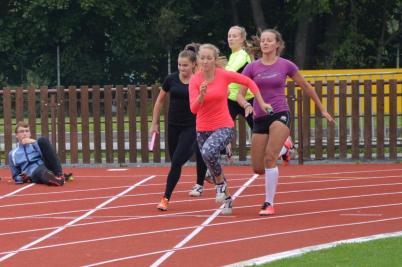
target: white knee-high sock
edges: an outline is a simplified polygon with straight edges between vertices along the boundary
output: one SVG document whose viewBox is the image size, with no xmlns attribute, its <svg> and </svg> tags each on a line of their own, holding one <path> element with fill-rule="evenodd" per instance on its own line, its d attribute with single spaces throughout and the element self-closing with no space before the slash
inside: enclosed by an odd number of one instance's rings
<svg viewBox="0 0 402 267">
<path fill-rule="evenodd" d="M 265 168 L 265 201 L 270 203 L 273 207 L 274 203 L 274 197 L 275 197 L 278 180 L 279 173 L 278 171 L 278 167 L 273 167 L 275 168 Z"/>
</svg>

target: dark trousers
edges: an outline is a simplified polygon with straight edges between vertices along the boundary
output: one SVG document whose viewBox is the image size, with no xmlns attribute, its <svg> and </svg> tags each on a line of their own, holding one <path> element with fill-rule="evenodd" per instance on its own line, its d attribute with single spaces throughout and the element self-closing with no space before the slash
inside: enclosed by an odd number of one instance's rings
<svg viewBox="0 0 402 267">
<path fill-rule="evenodd" d="M 179 180 L 181 175 L 182 167 L 190 158 L 195 151 L 197 163 L 197 184 L 203 185 L 205 176 L 207 169 L 197 145 L 196 140 L 196 132 L 195 127 L 191 127 L 173 126 L 169 125 L 168 132 L 168 137 L 169 153 L 171 160 L 171 165 L 170 170 L 167 177 L 167 182 L 165 192 L 165 197 L 170 199 L 173 191 Z"/>
<path fill-rule="evenodd" d="M 42 155 L 42 160 L 44 161 L 44 165 L 41 165 L 37 167 L 33 173 L 31 178 L 33 182 L 38 183 L 47 183 L 48 181 L 43 181 L 43 176 L 44 172 L 49 171 L 53 172 L 56 176 L 60 176 L 63 175 L 62 167 L 59 159 L 57 154 L 48 139 L 44 137 L 40 137 L 37 141 Z"/>
</svg>

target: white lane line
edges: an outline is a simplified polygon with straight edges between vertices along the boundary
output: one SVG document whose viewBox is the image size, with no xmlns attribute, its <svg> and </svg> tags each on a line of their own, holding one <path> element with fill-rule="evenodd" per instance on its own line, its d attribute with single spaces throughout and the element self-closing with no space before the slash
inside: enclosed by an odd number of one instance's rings
<svg viewBox="0 0 402 267">
<path fill-rule="evenodd" d="M 391 169 L 383 170 L 385 169 L 375 170 L 370 170 L 354 171 L 336 172 L 328 173 L 324 173 L 308 174 L 300 174 L 296 175 L 280 176 L 283 177 L 289 177 L 293 178 L 296 177 L 315 176 L 331 175 L 346 174 L 357 174 L 366 173 L 383 172 L 402 171 L 402 168 L 399 168 L 395 169 Z M 360 166 L 360 167 L 364 168 L 364 165 Z"/>
<path fill-rule="evenodd" d="M 175 248 L 174 251 L 178 251 L 191 249 L 198 248 L 214 246 L 218 246 L 223 244 L 234 243 L 251 240 L 276 236 L 296 234 L 301 233 L 315 231 L 323 230 L 327 230 L 335 228 L 354 226 L 370 224 L 384 222 L 397 221 L 402 220 L 402 217 L 394 217 L 392 218 L 361 222 L 343 224 L 320 226 L 322 227 L 315 227 L 296 230 L 281 232 L 274 233 L 262 235 L 252 236 L 242 238 L 232 239 L 221 241 L 206 243 L 190 246 L 185 247 Z M 162 250 L 160 251 L 155 251 L 147 253 L 129 256 L 106 261 L 99 262 L 91 264 L 85 265 L 87 267 L 97 266 L 115 262 L 121 261 L 138 258 L 142 257 L 147 256 L 170 252 L 172 250 Z"/>
<path fill-rule="evenodd" d="M 20 252 L 20 251 L 31 247 L 53 236 L 79 221 L 87 217 L 93 213 L 122 196 L 135 188 L 140 185 L 155 177 L 156 176 L 150 176 L 133 185 L 127 189 L 118 194 L 99 205 L 98 206 L 79 217 L 62 226 L 59 227 L 50 233 L 40 238 L 39 238 L 28 244 L 23 246 L 14 252 L 8 254 L 0 258 L 0 262 L 2 262 L 7 259 L 15 255 Z"/>
<path fill-rule="evenodd" d="M 324 180 L 318 180 L 318 179 L 298 181 L 287 182 L 283 182 L 279 181 L 278 185 L 293 185 L 300 184 L 319 183 L 336 182 L 351 181 L 370 180 L 374 180 L 392 178 L 402 178 L 402 175 L 393 175 L 391 176 L 372 176 L 368 177 L 332 178 L 327 178 Z M 109 186 L 111 187 L 90 188 L 73 190 L 59 191 L 40 193 L 41 192 L 36 193 L 32 193 L 22 194 L 11 196 L 14 197 L 36 196 L 45 195 L 52 195 L 70 193 L 88 192 L 95 191 L 104 191 L 102 190 L 108 191 L 112 189 L 119 189 L 126 188 L 129 186 Z M 146 187 L 157 186 L 165 186 L 166 182 L 162 183 L 150 183 L 142 186 Z M 140 196 L 152 194 L 159 195 L 164 193 L 162 192 L 154 192 L 154 193 L 127 195 L 128 196 Z M 180 184 L 184 185 L 189 184 L 193 185 L 194 182 L 181 181 Z M 245 178 L 231 178 L 231 181 L 243 181 Z M 188 190 L 179 190 L 175 193 L 187 193 Z M 214 190 L 214 188 L 207 188 L 203 191 Z M 251 187 L 256 187 L 260 186 L 259 184 L 250 186 Z M 290 177 L 288 176 L 281 176 L 281 178 Z"/>
<path fill-rule="evenodd" d="M 340 214 L 340 216 L 348 216 L 363 217 L 380 217 L 384 215 L 382 214 L 372 214 L 366 213 L 368 214 L 356 213 L 348 213 L 344 214 Z"/>
<path fill-rule="evenodd" d="M 293 204 L 308 202 L 327 201 L 346 199 L 367 197 L 384 196 L 397 195 L 402 194 L 402 190 L 397 192 L 381 193 L 371 194 L 340 196 L 328 198 L 309 199 L 305 200 L 301 200 L 282 202 L 277 202 L 276 205 Z M 50 213 L 46 213 L 29 215 L 14 217 L 0 217 L 0 221 L 9 220 L 29 219 L 42 216 L 48 216 L 73 213 L 80 212 L 88 211 L 86 208 L 81 210 L 73 210 L 60 212 Z M 124 208 L 146 206 L 151 205 L 155 205 L 155 202 L 148 203 L 132 204 L 127 205 L 115 206 L 102 208 L 101 210 L 124 209 Z M 202 198 L 204 199 L 194 200 L 193 199 L 187 200 L 180 200 L 181 203 L 187 202 L 204 201 L 209 201 L 214 198 Z M 263 193 L 261 194 L 256 194 L 246 195 L 240 196 L 240 198 L 253 197 L 264 195 Z M 157 216 L 151 215 L 157 217 L 164 217 L 168 215 L 155 215 Z M 210 209 L 206 210 L 202 210 L 198 212 L 211 211 Z M 187 214 L 195 211 L 189 212 L 184 212 L 181 214 Z M 260 205 L 253 205 L 249 206 L 244 207 L 252 207 Z M 143 216 L 139 218 L 148 218 L 147 216 Z M 311 192 L 315 190 L 306 190 Z M 110 221 L 104 221 L 105 224 Z M 115 222 L 113 220 L 109 222 Z M 241 208 L 240 206 L 236 208 Z"/>
<path fill-rule="evenodd" d="M 329 243 L 312 246 L 297 249 L 273 254 L 244 261 L 224 266 L 225 267 L 237 267 L 261 265 L 278 260 L 291 257 L 299 256 L 306 253 L 335 247 L 336 246 L 344 244 L 357 243 L 372 241 L 380 239 L 402 236 L 402 231 L 397 232 L 382 234 L 350 239 L 341 240 Z"/>
<path fill-rule="evenodd" d="M 287 194 L 291 193 L 316 192 L 323 191 L 344 189 L 363 188 L 367 188 L 383 186 L 391 186 L 402 185 L 402 183 L 388 183 L 386 184 L 376 184 L 351 186 L 331 187 L 324 188 L 306 189 L 299 190 L 279 191 L 278 190 L 277 195 Z M 4 205 L 0 205 L 0 209 L 5 208 L 21 206 L 34 205 L 40 204 L 40 205 L 52 203 L 56 203 L 76 201 L 83 201 L 101 199 L 107 199 L 112 196 L 102 196 L 100 197 L 78 198 L 74 199 L 72 198 L 68 199 L 64 199 L 44 201 L 25 203 L 10 204 Z M 151 193 L 132 195 L 128 194 L 123 197 L 140 196 L 138 195 L 145 196 L 157 194 L 160 196 L 161 192 L 154 193 L 150 192 Z M 1 218 L 0 216 L 0 220 L 7 220 L 12 219 L 15 217 L 7 218 Z M 263 193 L 261 194 L 255 194 L 251 195 L 251 196 L 255 196 L 264 195 Z M 146 204 L 135 204 L 141 206 L 142 205 L 155 204 L 153 203 Z M 189 191 L 179 191 L 176 193 L 183 192 L 187 193 Z M 263 185 L 258 183 L 257 187 L 261 187 Z M 198 201 L 196 200 L 181 200 L 184 201 Z M 250 185 L 249 188 L 254 187 L 256 185 Z M 105 209 L 116 208 L 114 207 L 109 207 Z M 250 195 L 243 195 L 242 198 Z M 39 215 L 30 215 L 33 216 L 41 216 Z M 28 215 L 23 217 L 29 217 Z M 20 218 L 19 216 L 14 218 Z M 44 215 L 49 215 L 47 214 L 41 214 Z"/>
<path fill-rule="evenodd" d="M 402 202 L 398 203 L 372 206 L 364 206 L 352 208 L 337 209 L 331 210 L 322 210 L 318 211 L 284 215 L 280 215 L 272 217 L 267 216 L 250 219 L 241 220 L 233 221 L 228 221 L 217 223 L 211 223 L 206 227 L 211 227 L 231 225 L 235 224 L 248 223 L 258 221 L 268 220 L 270 221 L 278 219 L 288 218 L 292 218 L 301 216 L 318 215 L 343 211 L 349 211 L 362 209 L 383 208 L 391 207 L 402 206 Z M 184 227 L 155 230 L 147 232 L 129 233 L 129 234 L 109 236 L 105 237 L 100 237 L 92 239 L 81 240 L 69 242 L 55 244 L 43 246 L 38 246 L 33 248 L 29 248 L 22 251 L 32 251 L 65 246 L 84 244 L 92 243 L 94 242 L 111 240 L 141 236 L 157 234 L 176 231 L 186 230 L 198 228 L 198 224 L 193 226 L 188 226 Z M 7 254 L 14 251 L 6 251 L 4 252 L 0 252 L 0 255 Z M 84 226 L 83 224 L 78 224 L 71 227 Z"/>
<path fill-rule="evenodd" d="M 217 210 L 206 220 L 191 233 L 185 238 L 183 240 L 173 247 L 173 249 L 167 252 L 150 266 L 152 267 L 156 267 L 160 265 L 173 254 L 174 254 L 175 250 L 182 247 L 192 239 L 199 233 L 211 222 L 221 213 L 221 209 L 223 208 L 224 204 Z M 233 201 L 252 183 L 259 175 L 255 174 L 234 193 L 232 197 Z"/>
<path fill-rule="evenodd" d="M 117 215 L 115 216 L 90 216 L 86 218 L 87 220 L 106 219 L 112 218 L 115 219 L 139 219 L 144 217 L 140 215 L 136 216 L 131 216 Z M 63 220 L 76 218 L 76 216 L 38 216 L 40 217 L 35 217 L 29 219 L 46 219 Z M 187 214 L 169 214 L 165 216 L 163 216 L 167 218 L 172 217 L 174 218 L 179 217 L 192 217 L 199 218 L 208 217 L 211 215 L 207 215 Z M 225 216 L 225 218 L 235 217 L 237 216 L 231 216 L 227 215 L 229 216 Z"/>
<path fill-rule="evenodd" d="M 126 168 L 109 168 L 111 169 L 106 169 L 106 171 L 113 172 L 123 172 L 129 170 Z"/>
<path fill-rule="evenodd" d="M 281 175 L 281 177 L 286 178 L 293 178 L 297 177 L 314 176 L 332 175 L 345 174 L 351 174 L 372 173 L 392 172 L 395 171 L 402 171 L 402 168 L 398 168 L 394 169 L 382 169 L 372 170 L 350 171 L 341 172 L 321 173 L 323 172 L 312 174 L 308 174 L 286 175 Z M 106 175 L 80 175 L 76 176 L 75 174 L 75 177 L 87 178 L 105 178 L 110 177 L 112 176 Z M 237 173 L 230 172 L 232 173 L 227 173 L 228 176 L 243 176 L 250 175 L 250 173 L 243 173 L 235 172 Z M 135 174 L 131 175 L 127 174 L 128 175 L 117 176 L 115 177 L 119 177 L 126 178 L 140 176 L 140 174 Z M 368 165 L 360 165 L 355 168 L 364 168 L 367 166 L 371 166 L 371 164 L 366 164 Z M 183 174 L 180 176 L 193 177 L 195 176 L 192 174 Z M 164 175 L 166 174 L 162 173 L 157 175 L 158 176 L 166 176 Z M 339 166 L 344 166 L 346 165 L 339 164 Z M 347 166 L 351 166 L 348 163 Z"/>
<path fill-rule="evenodd" d="M 0 200 L 1 199 L 12 196 L 18 193 L 35 185 L 36 184 L 32 183 L 30 184 L 23 186 L 25 187 L 19 188 L 19 189 L 9 193 L 5 195 L 0 196 Z"/>
</svg>

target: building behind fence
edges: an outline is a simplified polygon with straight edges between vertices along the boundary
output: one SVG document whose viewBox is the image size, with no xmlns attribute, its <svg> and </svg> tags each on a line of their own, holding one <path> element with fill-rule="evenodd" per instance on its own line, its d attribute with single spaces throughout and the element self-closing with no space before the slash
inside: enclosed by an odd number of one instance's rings
<svg viewBox="0 0 402 267">
<path fill-rule="evenodd" d="M 166 108 L 161 120 L 161 136 L 157 136 L 156 147 L 152 153 L 148 151 L 149 127 L 152 116 L 152 111 L 159 89 L 157 85 L 151 87 L 143 85 L 138 87 L 132 86 L 113 86 L 74 87 L 51 89 L 45 88 L 3 88 L 0 92 L 0 130 L 0 164 L 8 164 L 7 154 L 15 144 L 14 128 L 17 121 L 24 120 L 29 122 L 33 138 L 46 135 L 56 147 L 62 162 L 72 164 L 96 164 L 109 163 L 123 165 L 129 163 L 156 163 L 169 161 L 166 142 L 167 116 Z M 301 163 L 306 160 L 327 160 L 348 159 L 356 161 L 372 159 L 398 161 L 402 159 L 402 79 L 356 80 L 329 80 L 315 80 L 312 84 L 323 103 L 336 120 L 336 125 L 328 124 L 314 105 L 292 81 L 287 83 L 287 96 L 293 122 L 291 126 L 291 134 L 298 149 L 297 160 Z M 247 161 L 250 147 L 250 131 L 242 117 L 236 123 L 237 135 L 232 144 L 239 161 Z"/>
</svg>

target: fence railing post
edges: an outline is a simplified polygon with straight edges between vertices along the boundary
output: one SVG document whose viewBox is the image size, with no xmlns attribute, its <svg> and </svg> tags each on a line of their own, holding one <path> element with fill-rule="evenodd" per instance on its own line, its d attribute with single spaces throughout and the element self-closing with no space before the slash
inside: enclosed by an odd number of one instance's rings
<svg viewBox="0 0 402 267">
<path fill-rule="evenodd" d="M 304 162 L 304 156 L 303 158 L 304 152 L 303 153 L 304 148 L 303 139 L 304 141 L 303 134 L 303 120 L 302 116 L 303 112 L 303 95 L 301 90 L 297 90 L 297 115 L 298 121 L 297 119 L 298 125 L 297 124 L 298 134 L 298 162 L 301 166 Z"/>
</svg>

